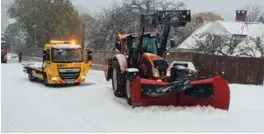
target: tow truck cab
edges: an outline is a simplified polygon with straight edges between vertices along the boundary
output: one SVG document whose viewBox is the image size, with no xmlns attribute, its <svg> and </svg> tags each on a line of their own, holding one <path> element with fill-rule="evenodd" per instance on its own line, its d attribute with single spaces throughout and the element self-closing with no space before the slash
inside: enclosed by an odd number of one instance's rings
<svg viewBox="0 0 264 134">
<path fill-rule="evenodd" d="M 85 81 L 85 77 L 92 65 L 92 60 L 91 51 L 84 51 L 80 45 L 73 42 L 65 41 L 56 41 L 52 40 L 49 44 L 45 44 L 43 51 L 43 62 L 41 67 L 37 68 L 29 69 L 32 71 L 27 70 L 27 73 L 32 76 L 28 76 L 30 80 L 39 79 L 44 81 L 45 85 L 50 85 L 71 84 L 79 84 Z"/>
</svg>

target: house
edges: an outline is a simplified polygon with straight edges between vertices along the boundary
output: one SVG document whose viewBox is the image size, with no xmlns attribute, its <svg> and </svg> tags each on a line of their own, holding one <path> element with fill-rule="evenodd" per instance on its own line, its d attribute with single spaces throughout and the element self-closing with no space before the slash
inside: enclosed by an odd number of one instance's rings
<svg viewBox="0 0 264 134">
<path fill-rule="evenodd" d="M 238 45 L 236 46 L 235 50 L 239 51 L 243 48 L 248 46 L 246 45 L 249 45 L 249 40 L 252 39 L 261 39 L 261 42 L 264 42 L 264 24 L 260 22 L 245 22 L 245 17 L 241 19 L 241 15 L 237 13 L 236 21 L 225 21 L 221 20 L 210 22 L 205 22 L 197 29 L 186 39 L 175 49 L 170 50 L 173 51 L 179 51 L 190 52 L 194 51 L 197 47 L 197 42 L 203 42 L 205 39 L 205 35 L 209 34 L 222 36 L 229 37 L 237 41 L 238 41 Z M 233 56 L 244 55 L 237 52 L 236 51 L 231 55 Z M 251 42 L 250 44 L 252 49 L 253 47 L 254 49 L 254 44 Z M 260 52 L 259 54 L 258 54 L 254 56 L 259 57 L 261 56 Z M 244 50 L 245 55 L 247 55 L 245 51 Z M 264 52 L 264 47 L 263 50 Z"/>
</svg>

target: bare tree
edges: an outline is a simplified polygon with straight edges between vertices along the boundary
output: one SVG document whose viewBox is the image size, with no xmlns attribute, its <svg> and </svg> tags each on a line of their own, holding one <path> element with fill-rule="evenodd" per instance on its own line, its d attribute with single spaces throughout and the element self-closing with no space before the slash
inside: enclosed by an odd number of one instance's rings
<svg viewBox="0 0 264 134">
<path fill-rule="evenodd" d="M 133 6 L 135 8 L 140 9 L 138 10 L 142 13 L 148 13 L 152 11 L 159 10 L 178 9 L 182 9 L 181 8 L 183 9 L 187 6 L 182 2 L 180 2 L 176 3 L 176 2 L 172 0 L 164 2 L 166 1 L 162 0 L 124 0 L 124 5 L 131 6 L 129 7 Z"/>
<path fill-rule="evenodd" d="M 200 37 L 196 38 L 196 44 L 193 48 L 194 50 L 198 52 L 212 54 L 230 56 L 237 56 L 256 57 L 263 57 L 264 55 L 264 35 L 263 37 L 253 38 L 248 36 L 242 35 L 237 35 L 227 36 L 223 36 L 211 34 L 202 34 Z"/>
<path fill-rule="evenodd" d="M 261 37 L 254 38 L 250 37 L 246 38 L 243 42 L 241 42 L 237 49 L 240 53 L 238 54 L 241 56 L 258 57 L 262 57 L 263 59 L 264 55 L 264 35 Z"/>
<path fill-rule="evenodd" d="M 259 5 L 248 5 L 243 8 L 246 10 L 247 10 L 247 14 L 246 21 L 249 22 L 261 22 L 261 21 L 260 19 L 264 17 L 264 7 L 263 7 Z"/>
<path fill-rule="evenodd" d="M 222 35 L 218 35 L 207 33 L 199 36 L 198 39 L 196 37 L 196 44 L 193 48 L 195 51 L 204 53 L 222 55 L 236 55 L 238 52 L 237 47 L 239 44 L 245 37 L 244 35 L 236 35 L 230 36 Z M 239 37 L 240 39 L 237 38 Z"/>
<path fill-rule="evenodd" d="M 88 37 L 90 41 L 90 46 L 95 49 L 106 49 L 108 50 L 113 49 L 115 39 L 118 33 L 133 33 L 138 32 L 140 16 L 140 14 L 146 13 L 150 12 L 159 8 L 166 9 L 175 9 L 183 6 L 183 3 L 180 3 L 176 4 L 172 2 L 165 2 L 161 0 L 125 0 L 123 4 L 119 5 L 115 3 L 111 3 L 113 4 L 108 8 L 104 9 L 103 12 L 97 15 L 95 23 L 89 29 L 93 34 Z M 138 11 L 133 10 L 138 8 Z M 171 6 L 166 6 L 169 5 Z"/>
</svg>

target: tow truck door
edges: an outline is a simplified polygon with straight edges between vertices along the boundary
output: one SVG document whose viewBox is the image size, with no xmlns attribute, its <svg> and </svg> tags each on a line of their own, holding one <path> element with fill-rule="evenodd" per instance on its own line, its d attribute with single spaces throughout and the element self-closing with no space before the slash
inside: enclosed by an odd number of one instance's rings
<svg viewBox="0 0 264 134">
<path fill-rule="evenodd" d="M 43 58 L 42 71 L 44 74 L 45 72 L 48 78 L 49 76 L 48 77 L 49 73 L 47 73 L 51 71 L 48 69 L 51 69 L 50 60 L 51 62 L 51 55 L 50 57 L 51 53 L 50 49 L 45 49 L 47 50 L 43 50 Z"/>
</svg>

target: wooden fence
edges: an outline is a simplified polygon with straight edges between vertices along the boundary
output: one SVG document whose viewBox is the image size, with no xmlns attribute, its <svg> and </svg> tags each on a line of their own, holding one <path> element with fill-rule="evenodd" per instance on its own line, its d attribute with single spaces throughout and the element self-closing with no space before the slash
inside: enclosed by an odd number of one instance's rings
<svg viewBox="0 0 264 134">
<path fill-rule="evenodd" d="M 264 58 L 259 58 L 237 57 L 225 56 L 213 55 L 203 54 L 187 52 L 171 52 L 170 54 L 166 56 L 166 58 L 169 63 L 176 60 L 181 61 L 192 61 L 197 69 L 198 69 L 201 75 L 217 74 L 221 74 L 223 71 L 223 77 L 230 83 L 253 84 L 258 85 L 262 85 L 264 81 Z M 93 61 L 94 67 L 98 69 L 102 69 L 105 62 L 105 57 L 110 57 L 116 54 L 118 52 L 110 51 L 102 51 L 96 50 L 98 51 L 93 51 Z M 25 56 L 40 57 L 43 50 L 39 49 L 28 49 L 24 54 Z"/>
<path fill-rule="evenodd" d="M 169 63 L 176 60 L 179 61 L 191 61 L 199 71 L 201 75 L 206 75 L 211 74 L 209 75 L 218 74 L 223 74 L 223 77 L 230 83 L 253 84 L 258 85 L 262 85 L 264 80 L 264 59 L 262 58 L 235 57 L 227 56 L 212 55 L 195 53 L 185 52 L 171 52 L 170 55 L 167 55 L 166 58 Z M 97 69 L 98 68 L 102 69 L 102 65 L 105 63 L 105 59 L 106 57 L 110 57 L 117 53 L 118 52 L 108 51 L 93 51 L 93 63 L 97 65 Z"/>
</svg>

